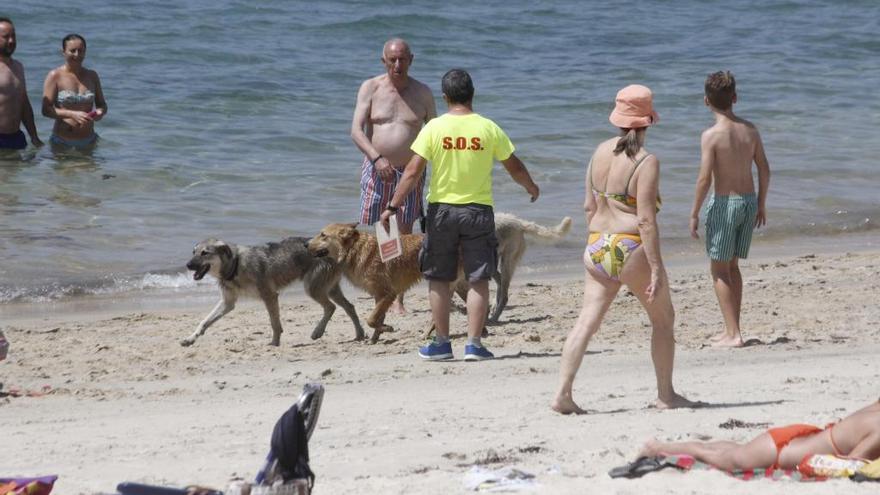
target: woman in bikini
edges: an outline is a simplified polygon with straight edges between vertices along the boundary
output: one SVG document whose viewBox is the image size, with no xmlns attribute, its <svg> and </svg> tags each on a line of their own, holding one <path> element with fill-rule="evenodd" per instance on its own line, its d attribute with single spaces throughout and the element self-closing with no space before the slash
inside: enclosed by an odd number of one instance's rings
<svg viewBox="0 0 880 495">
<path fill-rule="evenodd" d="M 590 233 L 584 255 L 586 269 L 583 304 L 580 314 L 564 345 L 561 362 L 560 385 L 551 407 L 561 414 L 587 413 L 574 402 L 572 394 L 573 383 L 590 339 L 598 330 L 605 314 L 623 283 L 635 294 L 647 312 L 653 328 L 651 352 L 654 364 L 658 389 L 657 408 L 693 407 L 697 405 L 677 394 L 673 389 L 672 376 L 675 343 L 673 333 L 674 313 L 666 274 L 660 254 L 656 216 L 660 201 L 658 192 L 659 160 L 644 148 L 646 129 L 657 121 L 659 115 L 653 110 L 651 90 L 644 86 L 632 85 L 618 91 L 615 108 L 608 119 L 620 130 L 621 135 L 601 143 L 594 153 L 587 170 L 585 211 Z"/>
<path fill-rule="evenodd" d="M 730 441 L 665 443 L 652 439 L 640 450 L 639 457 L 652 457 L 663 454 L 683 454 L 690 455 L 701 461 L 726 470 L 739 470 L 769 468 L 792 469 L 806 457 L 817 454 L 829 454 L 856 459 L 869 460 L 880 458 L 880 400 L 859 410 L 840 421 L 822 428 L 811 425 L 797 424 L 768 430 L 747 443 L 742 444 Z"/>
<path fill-rule="evenodd" d="M 62 53 L 65 60 L 65 64 L 49 72 L 44 83 L 42 110 L 44 116 L 55 119 L 52 135 L 50 141 L 54 147 L 84 149 L 89 149 L 94 145 L 98 137 L 94 130 L 94 122 L 102 119 L 107 114 L 107 107 L 97 72 L 84 68 L 83 63 L 86 53 L 86 40 L 78 34 L 69 34 L 62 40 Z"/>
</svg>

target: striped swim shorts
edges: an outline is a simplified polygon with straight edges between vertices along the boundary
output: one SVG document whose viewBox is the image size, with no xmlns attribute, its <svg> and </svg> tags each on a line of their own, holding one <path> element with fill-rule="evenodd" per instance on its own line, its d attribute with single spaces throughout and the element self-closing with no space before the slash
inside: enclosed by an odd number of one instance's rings
<svg viewBox="0 0 880 495">
<path fill-rule="evenodd" d="M 728 261 L 735 257 L 745 259 L 748 255 L 757 212 L 757 199 L 754 193 L 742 195 L 735 195 L 713 196 L 708 203 L 706 213 L 706 250 L 710 259 L 716 261 Z"/>
<path fill-rule="evenodd" d="M 402 176 L 402 172 L 395 169 L 395 177 L 390 181 L 383 181 L 368 158 L 365 157 L 362 165 L 361 186 L 361 211 L 359 223 L 371 225 L 378 221 L 383 211 L 392 197 L 399 181 Z M 423 193 L 425 178 L 423 173 L 413 189 L 407 196 L 397 212 L 398 224 L 411 226 L 422 215 Z"/>
</svg>

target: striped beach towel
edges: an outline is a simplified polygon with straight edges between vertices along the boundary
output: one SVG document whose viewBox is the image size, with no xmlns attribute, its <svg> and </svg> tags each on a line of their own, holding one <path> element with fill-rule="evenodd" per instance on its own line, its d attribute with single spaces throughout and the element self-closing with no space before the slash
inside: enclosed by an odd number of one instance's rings
<svg viewBox="0 0 880 495">
<path fill-rule="evenodd" d="M 827 477 L 813 476 L 808 476 L 794 469 L 777 469 L 765 468 L 759 469 L 737 470 L 730 471 L 717 468 L 709 464 L 696 460 L 694 457 L 686 455 L 672 455 L 661 457 L 660 461 L 665 464 L 672 466 L 685 471 L 695 469 L 712 469 L 721 471 L 728 475 L 745 481 L 762 479 L 777 480 L 787 480 L 808 482 L 815 481 L 824 481 L 828 479 Z"/>
</svg>

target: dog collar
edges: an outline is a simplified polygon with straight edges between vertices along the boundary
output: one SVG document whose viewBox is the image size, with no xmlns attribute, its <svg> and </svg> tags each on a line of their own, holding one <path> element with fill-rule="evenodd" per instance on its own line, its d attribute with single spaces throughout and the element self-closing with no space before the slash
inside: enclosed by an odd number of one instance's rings
<svg viewBox="0 0 880 495">
<path fill-rule="evenodd" d="M 239 255 L 235 255 L 231 261 L 230 267 L 226 274 L 223 275 L 223 279 L 226 281 L 231 281 L 237 274 L 239 262 Z"/>
</svg>

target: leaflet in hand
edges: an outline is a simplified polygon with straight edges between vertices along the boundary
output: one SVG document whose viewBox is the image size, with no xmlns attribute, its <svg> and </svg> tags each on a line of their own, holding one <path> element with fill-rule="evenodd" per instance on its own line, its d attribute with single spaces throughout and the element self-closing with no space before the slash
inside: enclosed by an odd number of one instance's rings
<svg viewBox="0 0 880 495">
<path fill-rule="evenodd" d="M 402 254 L 402 246 L 399 233 L 396 215 L 392 215 L 389 219 L 389 230 L 387 233 L 381 222 L 376 222 L 375 226 L 376 230 L 376 235 L 379 247 L 381 261 L 386 263 Z"/>
</svg>

